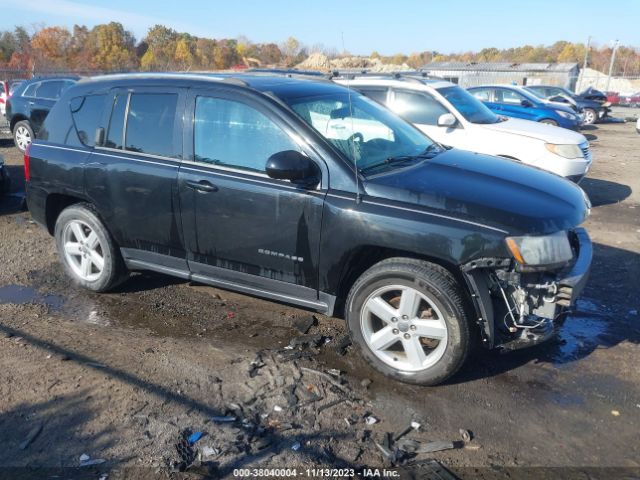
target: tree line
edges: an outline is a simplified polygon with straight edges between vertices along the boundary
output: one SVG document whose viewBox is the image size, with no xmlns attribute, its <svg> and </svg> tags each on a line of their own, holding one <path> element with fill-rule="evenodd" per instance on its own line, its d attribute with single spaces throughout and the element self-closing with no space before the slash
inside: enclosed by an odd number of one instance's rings
<svg viewBox="0 0 640 480">
<path fill-rule="evenodd" d="M 139 40 L 119 22 L 111 22 L 90 27 L 75 25 L 72 30 L 58 26 L 42 28 L 31 34 L 23 27 L 16 27 L 13 31 L 0 31 L 0 67 L 28 70 L 35 68 L 39 70 L 154 71 L 183 70 L 213 70 L 243 67 L 277 66 L 292 67 L 304 60 L 310 53 L 321 52 L 332 58 L 349 55 L 320 45 L 307 47 L 292 37 L 281 43 L 255 43 L 243 36 L 233 39 L 219 39 L 198 37 L 160 25 L 149 28 L 145 37 Z M 402 54 L 383 56 L 374 51 L 370 56 L 388 64 L 407 64 L 411 67 L 418 68 L 433 61 L 498 62 L 524 63 L 535 62 L 555 63 L 562 62 L 577 62 L 582 64 L 586 51 L 585 44 L 559 41 L 549 46 L 525 46 L 507 49 L 485 48 L 479 51 L 447 54 L 427 50 L 408 55 Z M 640 75 L 640 52 L 636 47 L 620 46 L 613 72 L 617 75 Z M 613 47 L 592 45 L 588 53 L 588 67 L 607 72 Z"/>
</svg>

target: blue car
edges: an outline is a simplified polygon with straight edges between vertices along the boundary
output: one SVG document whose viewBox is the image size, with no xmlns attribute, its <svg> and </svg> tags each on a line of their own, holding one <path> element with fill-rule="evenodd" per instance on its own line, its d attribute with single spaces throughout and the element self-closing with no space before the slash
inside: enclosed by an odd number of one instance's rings
<svg viewBox="0 0 640 480">
<path fill-rule="evenodd" d="M 522 87 L 501 85 L 499 86 L 481 86 L 468 88 L 469 92 L 484 103 L 494 112 L 500 115 L 535 121 L 562 127 L 574 130 L 578 130 L 583 120 L 581 116 L 568 106 L 557 103 L 546 101 L 537 97 Z"/>
</svg>

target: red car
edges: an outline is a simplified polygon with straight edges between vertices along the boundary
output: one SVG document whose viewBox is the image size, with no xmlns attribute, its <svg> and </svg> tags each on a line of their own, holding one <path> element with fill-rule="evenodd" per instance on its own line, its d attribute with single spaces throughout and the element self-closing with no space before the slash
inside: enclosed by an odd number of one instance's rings
<svg viewBox="0 0 640 480">
<path fill-rule="evenodd" d="M 623 96 L 622 95 L 620 103 L 631 107 L 640 107 L 640 92 L 637 92 L 631 95 Z"/>
<path fill-rule="evenodd" d="M 618 92 L 606 91 L 608 92 L 604 92 L 606 96 L 608 102 L 612 104 L 613 105 L 617 105 L 621 103 L 621 98 Z"/>
</svg>

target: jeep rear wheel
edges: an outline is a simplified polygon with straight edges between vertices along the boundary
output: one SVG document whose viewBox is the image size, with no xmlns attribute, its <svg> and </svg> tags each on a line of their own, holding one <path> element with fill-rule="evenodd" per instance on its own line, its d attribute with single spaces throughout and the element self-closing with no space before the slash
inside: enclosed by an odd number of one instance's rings
<svg viewBox="0 0 640 480">
<path fill-rule="evenodd" d="M 119 251 L 112 238 L 91 206 L 87 204 L 77 204 L 64 209 L 59 216 L 55 225 L 55 237 L 58 251 L 63 265 L 67 274 L 74 280 L 85 288 L 99 292 L 107 291 L 122 282 L 126 277 L 127 271 Z"/>
<path fill-rule="evenodd" d="M 365 272 L 353 285 L 346 304 L 346 313 L 349 330 L 354 344 L 358 346 L 363 356 L 373 367 L 386 375 L 405 382 L 427 385 L 440 383 L 455 373 L 463 364 L 469 351 L 470 335 L 461 289 L 454 278 L 446 269 L 428 262 L 402 258 L 393 258 L 378 263 Z"/>
</svg>

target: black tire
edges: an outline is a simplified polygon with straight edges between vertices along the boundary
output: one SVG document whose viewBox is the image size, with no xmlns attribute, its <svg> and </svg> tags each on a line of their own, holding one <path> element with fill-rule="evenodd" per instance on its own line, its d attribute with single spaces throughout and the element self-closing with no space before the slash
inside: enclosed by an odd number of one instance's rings
<svg viewBox="0 0 640 480">
<path fill-rule="evenodd" d="M 436 264 L 408 258 L 391 258 L 380 262 L 363 273 L 353 285 L 347 299 L 345 311 L 348 327 L 353 343 L 372 367 L 386 375 L 402 382 L 425 385 L 437 385 L 455 374 L 463 364 L 469 354 L 471 333 L 468 318 L 466 314 L 464 296 L 458 283 L 450 272 Z M 416 371 L 406 371 L 390 366 L 375 355 L 365 340 L 361 323 L 362 311 L 367 298 L 383 286 L 396 284 L 411 287 L 429 298 L 442 314 L 447 328 L 447 337 L 446 348 L 438 361 L 433 365 L 425 369 Z"/>
<path fill-rule="evenodd" d="M 559 125 L 558 122 L 552 119 L 543 119 L 539 121 L 539 122 L 543 124 L 549 124 L 547 125 L 557 126 Z"/>
<path fill-rule="evenodd" d="M 28 143 L 30 144 L 33 140 L 35 138 L 33 130 L 30 124 L 27 120 L 23 120 L 16 123 L 13 128 L 13 138 L 15 146 L 23 153 L 26 149 L 26 144 L 21 140 L 23 132 L 27 133 L 30 139 Z"/>
<path fill-rule="evenodd" d="M 61 212 L 56 221 L 54 235 L 61 262 L 68 276 L 83 287 L 96 292 L 104 292 L 112 289 L 128 278 L 128 271 L 123 260 L 119 249 L 93 207 L 89 204 L 80 203 L 69 206 Z M 65 253 L 65 229 L 74 221 L 84 222 L 97 236 L 101 254 L 104 261 L 103 267 L 97 279 L 86 280 L 77 274 L 71 264 L 71 260 Z"/>
<path fill-rule="evenodd" d="M 596 110 L 589 108 L 585 108 L 584 111 L 585 119 L 584 124 L 587 125 L 591 125 L 596 123 L 598 119 L 598 115 L 596 111 Z"/>
</svg>

